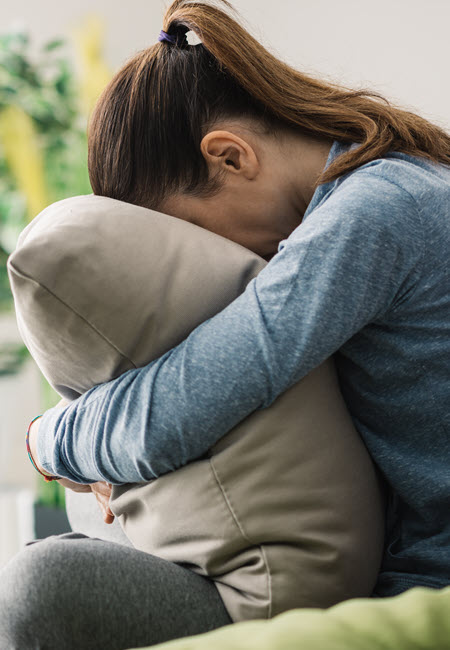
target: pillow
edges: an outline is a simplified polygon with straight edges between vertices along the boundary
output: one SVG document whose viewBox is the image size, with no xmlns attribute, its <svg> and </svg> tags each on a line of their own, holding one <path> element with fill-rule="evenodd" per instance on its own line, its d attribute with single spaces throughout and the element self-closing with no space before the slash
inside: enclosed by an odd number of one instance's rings
<svg viewBox="0 0 450 650">
<path fill-rule="evenodd" d="M 150 482 L 113 486 L 110 506 L 134 547 L 183 565 L 214 580 L 232 620 L 267 618 L 294 607 L 325 607 L 352 597 L 369 595 L 375 585 L 384 538 L 383 501 L 373 464 L 343 402 L 331 358 L 279 397 L 268 409 L 256 411 L 227 434 L 202 458 Z M 103 383 L 132 368 L 144 366 L 184 339 L 198 324 L 217 313 L 242 292 L 265 265 L 264 260 L 239 245 L 182 220 L 111 199 L 92 195 L 66 199 L 47 208 L 24 229 L 8 262 L 19 330 L 25 343 L 50 384 L 62 397 L 73 400 L 96 384 Z"/>
</svg>

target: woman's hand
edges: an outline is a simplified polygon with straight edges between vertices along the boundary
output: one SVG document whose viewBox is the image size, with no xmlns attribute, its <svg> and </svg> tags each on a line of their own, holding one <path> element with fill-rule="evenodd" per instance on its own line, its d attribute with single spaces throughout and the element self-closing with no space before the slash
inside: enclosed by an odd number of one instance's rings
<svg viewBox="0 0 450 650">
<path fill-rule="evenodd" d="M 100 508 L 102 512 L 105 523 L 112 524 L 115 517 L 110 508 L 109 504 L 112 488 L 111 484 L 103 481 L 99 481 L 95 483 L 86 485 L 77 483 L 65 478 L 61 478 L 57 482 L 61 484 L 63 487 L 68 488 L 76 492 L 93 492 L 95 495 Z"/>
<path fill-rule="evenodd" d="M 109 506 L 109 500 L 111 495 L 112 487 L 108 482 L 101 481 L 91 484 L 82 484 L 74 482 L 66 478 L 61 478 L 57 480 L 63 487 L 68 488 L 76 492 L 86 493 L 92 491 L 95 495 L 98 503 L 102 512 L 105 523 L 112 524 L 115 517 Z M 32 458 L 39 470 L 48 476 L 51 476 L 39 463 L 37 455 L 37 438 L 39 429 L 40 417 L 32 423 L 30 430 L 29 442 Z"/>
<path fill-rule="evenodd" d="M 102 511 L 104 520 L 106 524 L 112 524 L 115 517 L 109 506 L 109 502 L 111 494 L 112 489 L 112 485 L 104 481 L 100 481 L 90 485 L 92 491 L 95 495 L 98 503 Z"/>
</svg>

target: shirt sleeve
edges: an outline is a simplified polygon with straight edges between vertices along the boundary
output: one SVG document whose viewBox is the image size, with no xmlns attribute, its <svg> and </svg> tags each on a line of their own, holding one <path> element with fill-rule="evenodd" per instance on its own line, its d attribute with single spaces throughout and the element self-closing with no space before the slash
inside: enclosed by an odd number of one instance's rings
<svg viewBox="0 0 450 650">
<path fill-rule="evenodd" d="M 45 412 L 41 420 L 37 446 L 39 461 L 48 472 L 82 483 L 104 480 L 117 485 L 150 480 L 199 458 L 225 434 L 254 410 L 267 407 L 283 392 L 334 353 L 359 330 L 384 313 L 408 291 L 423 248 L 419 216 L 414 198 L 403 188 L 375 173 L 361 169 L 337 184 L 335 188 L 279 246 L 278 252 L 240 296 L 218 314 L 195 329 L 188 338 L 160 358 L 141 368 L 129 370 L 117 378 L 94 387 L 64 408 L 55 407 Z"/>
</svg>

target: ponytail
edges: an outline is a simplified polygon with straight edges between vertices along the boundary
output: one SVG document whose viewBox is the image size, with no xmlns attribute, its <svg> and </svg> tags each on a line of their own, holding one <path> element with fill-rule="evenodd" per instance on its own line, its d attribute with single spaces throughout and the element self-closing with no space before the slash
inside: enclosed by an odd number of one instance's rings
<svg viewBox="0 0 450 650">
<path fill-rule="evenodd" d="M 253 117 L 273 129 L 283 126 L 294 128 L 311 137 L 360 143 L 359 147 L 336 158 L 317 180 L 316 186 L 328 182 L 394 150 L 450 165 L 450 134 L 420 116 L 392 105 L 380 94 L 367 90 L 354 90 L 319 80 L 292 68 L 272 55 L 230 15 L 231 5 L 225 0 L 206 2 L 175 0 L 167 10 L 163 22 L 163 30 L 176 43 L 160 42 L 138 54 L 116 74 L 97 104 L 89 127 L 89 171 L 94 192 L 154 208 L 171 193 L 181 191 L 203 196 L 214 193 L 218 188 L 216 180 L 208 178 L 208 170 L 200 150 L 200 142 L 208 127 L 222 117 Z M 201 41 L 201 45 L 190 45 L 185 36 L 191 30 Z"/>
</svg>

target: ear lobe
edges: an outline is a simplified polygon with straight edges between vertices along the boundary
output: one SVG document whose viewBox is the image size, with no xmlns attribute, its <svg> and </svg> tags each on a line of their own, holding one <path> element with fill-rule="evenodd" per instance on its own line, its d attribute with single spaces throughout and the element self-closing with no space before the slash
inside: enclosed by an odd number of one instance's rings
<svg viewBox="0 0 450 650">
<path fill-rule="evenodd" d="M 201 141 L 201 151 L 212 173 L 222 171 L 235 174 L 239 174 L 250 180 L 254 178 L 259 170 L 259 164 L 255 153 L 252 147 L 240 137 L 228 131 L 213 131 L 206 134 Z"/>
</svg>

